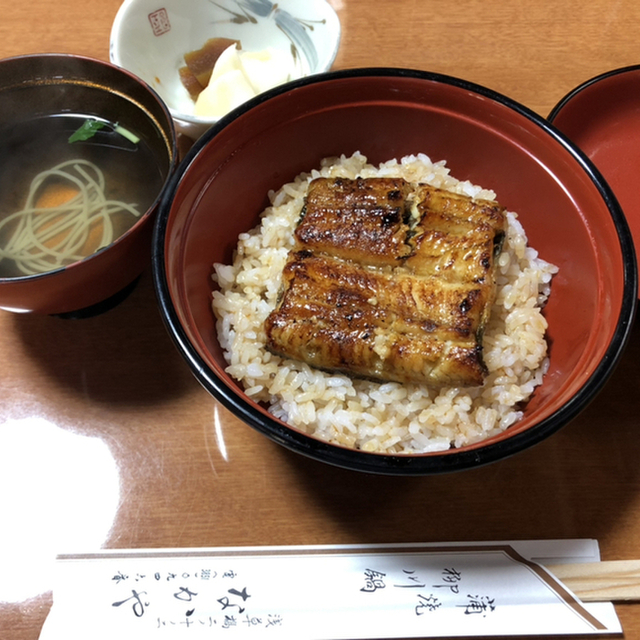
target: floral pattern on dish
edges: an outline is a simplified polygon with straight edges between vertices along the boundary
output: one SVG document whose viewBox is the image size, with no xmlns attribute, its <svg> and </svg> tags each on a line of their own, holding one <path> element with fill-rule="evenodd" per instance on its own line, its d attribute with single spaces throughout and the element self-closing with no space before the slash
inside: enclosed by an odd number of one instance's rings
<svg viewBox="0 0 640 640">
<path fill-rule="evenodd" d="M 229 20 L 217 20 L 216 23 L 229 22 L 238 25 L 258 25 L 260 19 L 273 20 L 278 27 L 291 43 L 291 55 L 298 66 L 305 57 L 312 70 L 318 65 L 318 55 L 314 44 L 309 35 L 308 31 L 313 31 L 317 26 L 326 24 L 326 19 L 315 20 L 297 17 L 270 0 L 234 0 L 237 11 L 214 0 L 209 0 L 209 2 L 229 15 Z"/>
</svg>

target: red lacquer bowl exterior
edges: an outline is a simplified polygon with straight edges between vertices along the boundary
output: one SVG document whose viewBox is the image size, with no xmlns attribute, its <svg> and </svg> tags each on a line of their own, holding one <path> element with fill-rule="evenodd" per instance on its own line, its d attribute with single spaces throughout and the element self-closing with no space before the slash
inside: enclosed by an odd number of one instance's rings
<svg viewBox="0 0 640 640">
<path fill-rule="evenodd" d="M 418 475 L 470 468 L 509 456 L 547 437 L 580 412 L 606 381 L 624 347 L 635 310 L 637 279 L 634 249 L 628 227 L 612 192 L 586 158 L 545 120 L 503 96 L 461 80 L 419 71 L 391 69 L 362 69 L 327 73 L 279 88 L 233 112 L 197 142 L 163 198 L 155 230 L 153 256 L 154 278 L 164 318 L 177 345 L 203 386 L 248 424 L 289 448 L 325 462 L 375 473 Z M 550 370 L 526 408 L 524 418 L 505 432 L 480 443 L 439 453 L 404 456 L 372 454 L 326 444 L 297 431 L 269 415 L 265 408 L 247 399 L 236 382 L 227 375 L 210 308 L 212 263 L 230 262 L 238 234 L 255 226 L 270 189 L 276 189 L 302 171 L 318 166 L 320 158 L 359 151 L 375 162 L 422 151 L 435 161 L 445 158 L 453 176 L 495 189 L 503 205 L 518 212 L 532 245 L 547 260 L 560 266 L 545 313 L 549 324 Z"/>
<path fill-rule="evenodd" d="M 164 189 L 177 164 L 176 137 L 173 122 L 167 108 L 154 91 L 132 74 L 103 61 L 69 54 L 35 54 L 0 60 L 0 111 L 4 122 L 11 122 L 11 118 L 71 112 L 97 116 L 116 122 L 125 120 L 151 145 L 164 176 Z M 97 308 L 106 300 L 115 296 L 133 282 L 150 263 L 153 224 L 162 191 L 159 191 L 156 199 L 135 225 L 112 244 L 89 257 L 62 269 L 32 276 L 0 278 L 0 308 L 16 312 L 32 312 L 44 314 L 58 314 L 81 313 L 90 308 Z"/>
</svg>

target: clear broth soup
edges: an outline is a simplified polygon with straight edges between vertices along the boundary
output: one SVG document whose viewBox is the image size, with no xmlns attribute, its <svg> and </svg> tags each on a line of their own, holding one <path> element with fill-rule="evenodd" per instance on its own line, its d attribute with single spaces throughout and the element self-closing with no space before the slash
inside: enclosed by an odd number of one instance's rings
<svg viewBox="0 0 640 640">
<path fill-rule="evenodd" d="M 104 122 L 104 127 L 87 140 L 69 142 L 69 138 L 88 120 L 100 120 L 93 116 L 63 114 L 38 117 L 0 128 L 0 221 L 25 208 L 28 194 L 37 175 L 67 161 L 76 159 L 93 163 L 104 175 L 104 195 L 107 200 L 135 205 L 138 217 L 125 210 L 113 210 L 109 217 L 113 226 L 112 243 L 133 226 L 155 201 L 164 183 L 163 172 L 149 146 L 143 139 L 135 142 L 115 131 L 112 123 Z M 68 180 L 48 178 L 37 191 L 38 210 L 54 206 L 74 196 Z M 14 260 L 0 255 L 0 277 L 5 278 L 27 275 Z M 11 222 L 0 227 L 0 251 L 4 249 L 15 231 L 15 224 Z M 84 258 L 102 247 L 94 238 L 83 246 L 80 253 Z M 60 267 L 53 265 L 37 270 L 42 273 Z M 62 266 L 74 262 L 77 258 L 64 260 Z"/>
</svg>

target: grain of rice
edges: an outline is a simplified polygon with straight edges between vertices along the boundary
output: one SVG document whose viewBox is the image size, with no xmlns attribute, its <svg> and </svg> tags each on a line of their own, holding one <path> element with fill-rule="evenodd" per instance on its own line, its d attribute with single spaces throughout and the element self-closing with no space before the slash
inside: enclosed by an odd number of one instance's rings
<svg viewBox="0 0 640 640">
<path fill-rule="evenodd" d="M 239 380 L 252 399 L 265 403 L 276 417 L 309 434 L 329 442 L 366 451 L 405 454 L 436 452 L 483 440 L 508 428 L 522 417 L 521 405 L 534 393 L 548 367 L 546 336 L 547 323 L 541 311 L 550 292 L 550 282 L 557 268 L 540 258 L 535 250 L 527 245 L 527 237 L 515 213 L 508 213 L 508 229 L 502 252 L 496 261 L 498 293 L 483 340 L 484 358 L 490 373 L 482 387 L 433 389 L 423 385 L 373 382 L 311 369 L 308 365 L 271 354 L 265 347 L 264 321 L 277 302 L 283 270 L 309 182 L 318 177 L 346 177 L 400 176 L 411 182 L 427 183 L 475 198 L 495 199 L 493 191 L 451 177 L 444 161 L 434 163 L 423 153 L 373 166 L 359 152 L 350 157 L 323 159 L 320 168 L 301 175 L 269 196 L 270 204 L 256 229 L 240 234 L 233 265 L 214 264 L 212 277 L 220 289 L 213 294 L 212 307 L 217 319 L 218 338 L 228 364 L 227 372 Z M 375 349 L 385 350 L 383 341 Z"/>
</svg>

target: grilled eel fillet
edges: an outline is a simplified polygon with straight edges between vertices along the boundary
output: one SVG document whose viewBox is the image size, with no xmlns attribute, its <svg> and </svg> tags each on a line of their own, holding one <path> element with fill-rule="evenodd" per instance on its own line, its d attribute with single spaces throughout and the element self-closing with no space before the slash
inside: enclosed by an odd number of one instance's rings
<svg viewBox="0 0 640 640">
<path fill-rule="evenodd" d="M 435 386 L 469 386 L 482 384 L 487 372 L 482 356 L 481 338 L 495 297 L 494 261 L 505 233 L 506 218 L 504 210 L 497 202 L 473 199 L 421 184 L 415 187 L 401 178 L 333 179 L 320 178 L 312 181 L 295 235 L 296 244 L 283 271 L 284 286 L 277 305 L 265 322 L 268 350 L 301 361 L 317 368 L 375 380 L 424 383 Z"/>
</svg>

